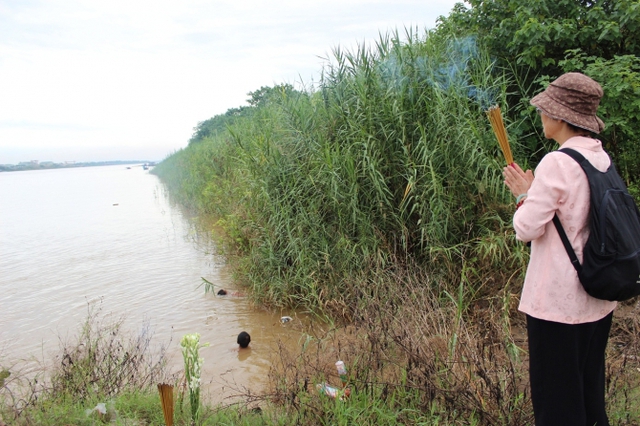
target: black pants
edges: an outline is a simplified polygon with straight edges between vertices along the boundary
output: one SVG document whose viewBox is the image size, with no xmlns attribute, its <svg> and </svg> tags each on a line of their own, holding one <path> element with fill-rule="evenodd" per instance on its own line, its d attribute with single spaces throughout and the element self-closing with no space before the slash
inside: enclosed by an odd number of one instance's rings
<svg viewBox="0 0 640 426">
<path fill-rule="evenodd" d="M 527 322 L 530 362 L 530 372 L 531 392 L 536 426 L 609 426 L 605 408 L 605 351 L 612 320 L 612 313 L 595 322 L 571 325 L 537 319 L 527 315 Z"/>
</svg>

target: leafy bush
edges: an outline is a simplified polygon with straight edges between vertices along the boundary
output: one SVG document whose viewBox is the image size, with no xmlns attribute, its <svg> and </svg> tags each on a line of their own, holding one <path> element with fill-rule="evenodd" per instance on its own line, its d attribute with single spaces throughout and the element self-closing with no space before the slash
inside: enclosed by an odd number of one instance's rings
<svg viewBox="0 0 640 426">
<path fill-rule="evenodd" d="M 640 6 L 637 1 L 621 0 L 576 1 L 572 0 L 539 0 L 524 2 L 505 0 L 467 0 L 469 8 L 459 4 L 449 16 L 441 20 L 438 31 L 453 31 L 461 36 L 474 35 L 487 48 L 499 67 L 512 76 L 508 99 L 510 119 L 517 120 L 528 117 L 514 135 L 527 150 L 522 154 L 535 165 L 544 153 L 555 146 L 545 142 L 539 130 L 540 125 L 533 120 L 534 110 L 527 101 L 550 81 L 567 71 L 580 71 L 592 77 L 602 85 L 605 91 L 601 112 L 608 128 L 602 136 L 608 144 L 615 161 L 625 172 L 628 183 L 636 187 L 640 178 L 637 167 L 640 162 L 640 152 L 637 148 L 640 125 L 638 121 L 638 88 L 640 84 L 637 59 L 640 54 Z"/>
<path fill-rule="evenodd" d="M 613 154 L 620 173 L 626 179 L 628 184 L 638 185 L 640 177 L 640 162 L 637 154 L 640 136 L 640 57 L 632 55 L 615 56 L 611 59 L 607 60 L 600 57 L 588 56 L 579 49 L 568 51 L 567 58 L 560 63 L 565 71 L 580 70 L 602 84 L 604 95 L 599 108 L 599 114 L 603 119 L 607 126 L 602 133 L 602 138 L 607 150 Z"/>
</svg>

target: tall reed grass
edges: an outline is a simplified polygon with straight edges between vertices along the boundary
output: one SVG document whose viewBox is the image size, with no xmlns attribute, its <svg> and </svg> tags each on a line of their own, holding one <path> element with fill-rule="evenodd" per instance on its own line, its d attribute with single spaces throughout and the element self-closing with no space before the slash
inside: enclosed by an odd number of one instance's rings
<svg viewBox="0 0 640 426">
<path fill-rule="evenodd" d="M 407 42 L 401 42 L 398 35 L 382 37 L 372 50 L 362 46 L 355 52 L 334 51 L 334 60 L 326 68 L 316 91 L 284 92 L 229 128 L 228 135 L 207 140 L 167 158 L 156 171 L 195 207 L 218 215 L 237 248 L 247 255 L 244 269 L 246 281 L 265 302 L 280 305 L 299 305 L 322 310 L 341 296 L 341 281 L 365 267 L 385 268 L 392 262 L 418 262 L 436 273 L 459 274 L 462 260 L 473 265 L 466 270 L 476 272 L 480 283 L 501 276 L 498 285 L 523 266 L 527 254 L 513 242 L 509 229 L 511 207 L 501 177 L 501 155 L 484 114 L 485 103 L 505 96 L 506 78 L 493 69 L 491 60 L 470 40 L 420 38 L 407 32 Z"/>
</svg>

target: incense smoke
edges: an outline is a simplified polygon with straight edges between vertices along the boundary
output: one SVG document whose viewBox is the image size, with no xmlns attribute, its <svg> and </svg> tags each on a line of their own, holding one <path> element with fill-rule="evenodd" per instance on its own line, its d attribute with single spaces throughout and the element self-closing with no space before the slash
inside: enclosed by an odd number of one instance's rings
<svg viewBox="0 0 640 426">
<path fill-rule="evenodd" d="M 414 57 L 407 55 L 402 58 L 395 51 L 382 59 L 378 66 L 378 71 L 383 84 L 388 88 L 398 92 L 406 91 L 412 100 L 415 94 L 414 90 L 425 84 L 445 92 L 455 91 L 473 100 L 484 110 L 495 104 L 496 96 L 495 90 L 478 87 L 472 82 L 471 75 L 473 62 L 479 58 L 479 51 L 475 37 L 466 37 L 449 41 L 444 52 L 436 57 L 422 55 Z M 492 72 L 489 68 L 486 72 Z"/>
</svg>

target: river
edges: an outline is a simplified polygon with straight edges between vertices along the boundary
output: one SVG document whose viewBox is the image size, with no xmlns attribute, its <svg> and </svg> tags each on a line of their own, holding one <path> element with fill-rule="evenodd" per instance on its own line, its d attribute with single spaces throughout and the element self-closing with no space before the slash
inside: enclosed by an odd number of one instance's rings
<svg viewBox="0 0 640 426">
<path fill-rule="evenodd" d="M 125 319 L 126 327 L 134 332 L 150 328 L 155 344 L 168 345 L 172 371 L 181 368 L 180 340 L 184 334 L 197 332 L 211 346 L 200 349 L 204 361 L 202 379 L 205 391 L 212 402 L 223 402 L 243 387 L 254 388 L 264 384 L 278 340 L 295 344 L 300 334 L 295 328 L 296 316 L 286 312 L 269 312 L 256 308 L 245 297 L 219 296 L 204 291 L 202 277 L 219 288 L 233 289 L 233 283 L 223 257 L 216 255 L 216 248 L 207 232 L 200 231 L 196 221 L 172 203 L 159 179 L 138 165 L 130 167 L 119 165 L 0 173 L 0 364 L 35 357 L 48 361 L 58 352 L 62 342 L 77 334 L 90 309 L 99 311 L 101 315 Z M 236 337 L 240 331 L 248 331 L 252 340 L 248 351 L 237 351 Z M 280 318 L 285 315 L 294 316 L 294 321 L 282 324 Z"/>
</svg>

